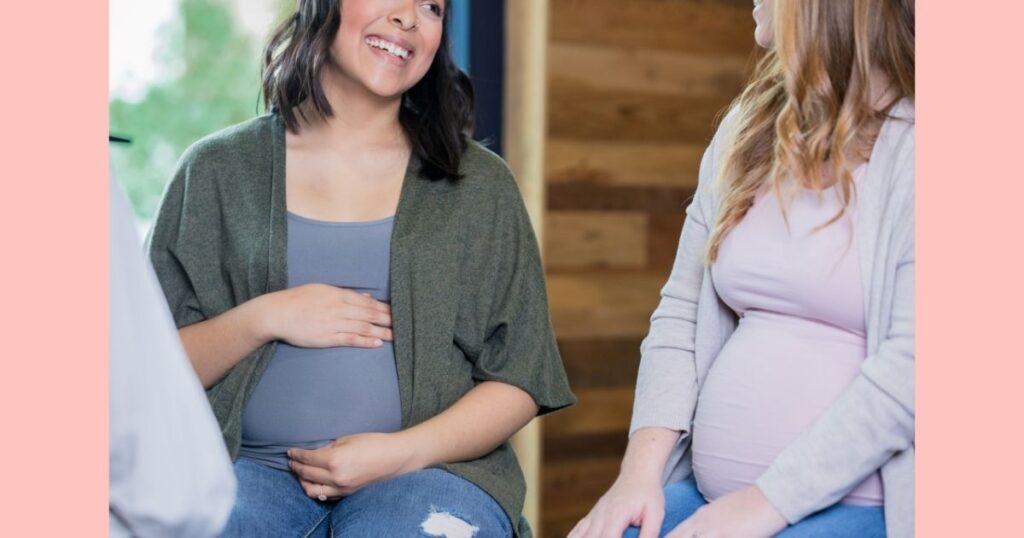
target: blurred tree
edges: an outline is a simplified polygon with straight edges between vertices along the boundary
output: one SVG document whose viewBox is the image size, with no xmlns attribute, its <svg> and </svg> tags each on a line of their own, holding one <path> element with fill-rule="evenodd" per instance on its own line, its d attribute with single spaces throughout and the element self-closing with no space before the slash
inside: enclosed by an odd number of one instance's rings
<svg viewBox="0 0 1024 538">
<path fill-rule="evenodd" d="M 206 134 L 250 118 L 260 112 L 260 45 L 236 26 L 228 0 L 179 0 L 179 23 L 165 28 L 160 61 L 168 70 L 168 76 L 162 81 L 149 87 L 140 100 L 132 102 L 116 98 L 109 103 L 111 133 L 132 138 L 131 145 L 114 147 L 112 153 L 115 169 L 130 198 L 137 216 L 144 221 L 150 220 L 179 157 L 188 146 Z"/>
</svg>

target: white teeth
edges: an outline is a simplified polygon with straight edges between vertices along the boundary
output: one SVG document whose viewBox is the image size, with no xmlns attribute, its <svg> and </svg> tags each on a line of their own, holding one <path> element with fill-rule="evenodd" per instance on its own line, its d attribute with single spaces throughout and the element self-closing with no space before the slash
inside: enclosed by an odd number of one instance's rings
<svg viewBox="0 0 1024 538">
<path fill-rule="evenodd" d="M 365 42 L 371 46 L 386 51 L 396 57 L 403 59 L 409 59 L 410 51 L 392 43 L 381 39 L 369 38 Z"/>
</svg>

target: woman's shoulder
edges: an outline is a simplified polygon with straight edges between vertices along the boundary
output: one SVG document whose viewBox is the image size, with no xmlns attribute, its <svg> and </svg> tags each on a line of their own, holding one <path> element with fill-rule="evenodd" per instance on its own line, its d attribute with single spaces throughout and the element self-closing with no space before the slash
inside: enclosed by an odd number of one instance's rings
<svg viewBox="0 0 1024 538">
<path fill-rule="evenodd" d="M 515 196 L 521 197 L 518 186 L 508 165 L 503 158 L 477 141 L 469 141 L 460 164 L 460 171 L 462 178 L 455 183 L 463 190 L 476 196 L 493 197 Z"/>
<path fill-rule="evenodd" d="M 204 136 L 189 146 L 181 157 L 181 165 L 191 165 L 204 164 L 218 166 L 255 164 L 267 159 L 272 155 L 271 146 L 274 139 L 274 131 L 279 121 L 275 115 L 265 114 L 219 130 Z"/>
</svg>

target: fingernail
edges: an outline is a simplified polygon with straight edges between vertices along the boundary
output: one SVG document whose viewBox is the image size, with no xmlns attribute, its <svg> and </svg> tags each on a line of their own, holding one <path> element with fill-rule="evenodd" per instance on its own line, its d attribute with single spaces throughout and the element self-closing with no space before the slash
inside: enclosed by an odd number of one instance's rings
<svg viewBox="0 0 1024 538">
<path fill-rule="evenodd" d="M 382 346 L 383 343 L 382 340 L 378 339 L 375 340 L 375 345 L 378 347 Z"/>
</svg>

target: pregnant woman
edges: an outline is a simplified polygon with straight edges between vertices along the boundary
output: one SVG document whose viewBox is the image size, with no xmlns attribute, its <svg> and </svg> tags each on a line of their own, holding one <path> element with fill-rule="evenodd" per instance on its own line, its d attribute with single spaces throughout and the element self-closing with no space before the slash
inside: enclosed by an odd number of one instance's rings
<svg viewBox="0 0 1024 538">
<path fill-rule="evenodd" d="M 624 536 L 669 537 L 912 537 L 914 525 L 914 0 L 755 0 L 756 41 L 768 50 L 753 79 L 724 120 L 701 162 L 699 187 L 687 214 L 674 266 L 644 342 L 629 444 L 616 482 L 571 534 L 572 538 Z"/>
<path fill-rule="evenodd" d="M 224 536 L 529 536 L 529 527 L 521 515 L 526 486 L 508 439 L 533 417 L 573 403 L 550 326 L 542 269 L 532 229 L 515 181 L 501 159 L 468 139 L 474 107 L 468 78 L 451 62 L 446 29 L 451 0 L 303 0 L 266 46 L 263 93 L 271 113 L 206 137 L 187 150 L 165 195 L 149 243 L 149 251 L 191 361 L 206 389 L 233 462 L 239 490 Z"/>
</svg>

